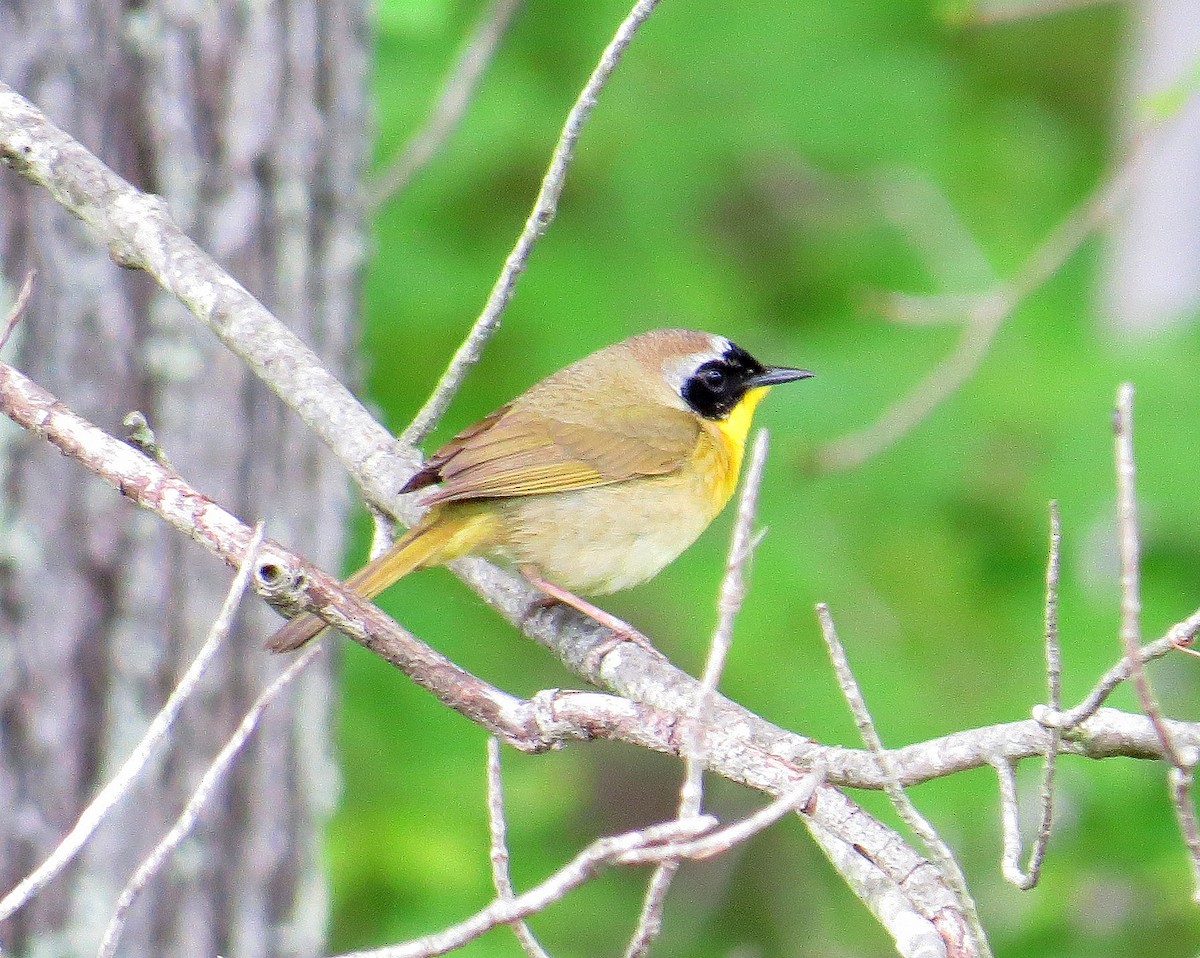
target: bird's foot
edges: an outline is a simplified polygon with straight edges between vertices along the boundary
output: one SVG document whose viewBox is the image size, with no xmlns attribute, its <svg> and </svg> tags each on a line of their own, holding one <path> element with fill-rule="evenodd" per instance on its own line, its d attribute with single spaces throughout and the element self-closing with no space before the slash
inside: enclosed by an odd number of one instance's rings
<svg viewBox="0 0 1200 958">
<path fill-rule="evenodd" d="M 546 580 L 534 570 L 524 567 L 520 571 L 546 595 L 532 603 L 526 614 L 526 619 L 541 610 L 559 603 L 570 606 L 609 630 L 613 635 L 602 640 L 588 653 L 586 664 L 592 671 L 608 653 L 624 642 L 630 642 L 659 657 L 663 657 L 646 636 L 628 623 L 574 594 Z"/>
</svg>

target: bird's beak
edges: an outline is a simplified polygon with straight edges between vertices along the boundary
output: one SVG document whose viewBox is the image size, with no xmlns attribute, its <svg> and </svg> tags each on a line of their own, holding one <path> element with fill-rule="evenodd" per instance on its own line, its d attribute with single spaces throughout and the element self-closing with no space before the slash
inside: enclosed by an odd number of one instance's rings
<svg viewBox="0 0 1200 958">
<path fill-rule="evenodd" d="M 783 367 L 769 367 L 762 373 L 749 377 L 746 381 L 746 386 L 750 388 L 769 386 L 814 377 L 814 373 L 808 370 Z"/>
</svg>

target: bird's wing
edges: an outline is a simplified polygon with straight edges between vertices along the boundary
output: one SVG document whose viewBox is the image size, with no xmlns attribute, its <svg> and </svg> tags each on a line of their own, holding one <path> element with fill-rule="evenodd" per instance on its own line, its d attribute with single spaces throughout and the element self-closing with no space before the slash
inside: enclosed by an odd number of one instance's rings
<svg viewBox="0 0 1200 958">
<path fill-rule="evenodd" d="M 604 485 L 641 476 L 661 475 L 673 471 L 689 459 L 695 448 L 701 426 L 685 411 L 654 404 L 622 403 L 619 408 L 574 410 L 570 401 L 552 414 L 510 403 L 453 438 L 437 451 L 401 492 L 411 492 L 439 482 L 441 486 L 427 498 L 430 504 L 469 499 L 534 495 Z"/>
</svg>

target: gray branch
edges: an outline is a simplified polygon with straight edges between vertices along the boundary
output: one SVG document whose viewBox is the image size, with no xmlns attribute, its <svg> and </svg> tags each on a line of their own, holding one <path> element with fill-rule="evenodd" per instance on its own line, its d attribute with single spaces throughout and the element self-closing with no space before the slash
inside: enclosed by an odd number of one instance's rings
<svg viewBox="0 0 1200 958">
<path fill-rule="evenodd" d="M 91 227 L 119 265 L 144 271 L 179 300 L 288 405 L 333 451 L 371 500 L 390 508 L 395 493 L 416 462 L 415 452 L 397 443 L 338 380 L 323 367 L 316 354 L 175 225 L 163 199 L 139 191 L 55 125 L 30 102 L 0 82 L 0 159 L 26 178 L 48 190 L 56 201 Z"/>
</svg>

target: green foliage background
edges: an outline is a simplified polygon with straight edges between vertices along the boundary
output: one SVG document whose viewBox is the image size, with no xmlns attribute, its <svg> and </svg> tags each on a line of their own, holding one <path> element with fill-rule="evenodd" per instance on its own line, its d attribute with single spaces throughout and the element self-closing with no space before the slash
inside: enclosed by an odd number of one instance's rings
<svg viewBox="0 0 1200 958">
<path fill-rule="evenodd" d="M 1200 575 L 1200 524 L 1194 498 L 1200 436 L 1196 328 L 1136 344 L 1109 337 L 1094 302 L 1102 243 L 1091 241 L 1005 324 L 977 376 L 898 446 L 853 472 L 819 473 L 810 465 L 820 444 L 872 421 L 952 349 L 959 327 L 889 325 L 871 305 L 875 291 L 965 292 L 987 283 L 960 232 L 969 231 L 998 276 L 1010 275 L 1047 232 L 1093 189 L 1109 163 L 1127 11 L 1117 4 L 984 29 L 959 26 L 956 9 L 918 0 L 763 0 L 747 4 L 666 0 L 637 37 L 585 130 L 555 224 L 534 253 L 498 335 L 433 441 L 443 439 L 554 369 L 594 348 L 643 329 L 677 324 L 726 333 L 765 361 L 811 367 L 819 378 L 774 392 L 758 414 L 773 441 L 760 515 L 770 532 L 759 552 L 723 691 L 772 721 L 829 743 L 859 744 L 823 653 L 812 604 L 828 601 L 889 745 L 1026 716 L 1044 694 L 1041 625 L 1048 499 L 1061 500 L 1065 534 L 1061 609 L 1066 701 L 1075 702 L 1118 655 L 1110 412 L 1118 381 L 1136 382 L 1140 495 L 1145 528 L 1144 625 L 1148 638 L 1196 608 Z M 378 215 L 367 292 L 365 392 L 397 430 L 419 406 L 481 306 L 526 216 L 563 119 L 629 0 L 528 0 L 464 124 L 442 155 Z M 491 898 L 482 794 L 484 735 L 370 655 L 347 647 L 343 712 L 344 802 L 328 833 L 336 948 L 361 947 L 421 934 L 462 917 Z M 1185 855 L 1166 801 L 1163 769 L 1147 762 L 1063 760 L 1054 840 L 1041 887 L 1020 894 L 999 878 L 995 776 L 981 770 L 914 789 L 914 797 L 960 854 L 999 956 L 1195 955 L 1200 936 Z M 661 956 L 889 955 L 890 944 L 792 820 L 716 863 L 685 868 L 669 903 Z M 669 814 L 680 774 L 675 761 L 605 744 L 536 757 L 505 756 L 517 887 L 528 887 L 592 838 Z M 401 582 L 382 603 L 421 636 L 473 671 L 518 694 L 579 684 L 545 652 L 514 633 L 442 569 Z M 381 0 L 376 77 L 381 162 L 417 128 L 480 5 L 442 0 Z M 727 515 L 686 556 L 651 583 L 605 602 L 693 673 L 701 666 L 730 523 Z M 556 957 L 616 954 L 636 915 L 644 874 L 608 874 L 533 922 Z M 1152 671 L 1170 714 L 1195 718 L 1196 665 L 1177 656 Z M 712 781 L 708 803 L 724 818 L 756 808 L 761 797 Z M 476 957 L 520 954 L 507 932 L 496 932 L 465 950 Z M 854 796 L 891 821 L 876 794 Z M 1030 793 L 1038 771 L 1030 762 L 1020 780 Z"/>
</svg>

